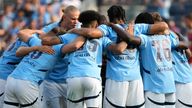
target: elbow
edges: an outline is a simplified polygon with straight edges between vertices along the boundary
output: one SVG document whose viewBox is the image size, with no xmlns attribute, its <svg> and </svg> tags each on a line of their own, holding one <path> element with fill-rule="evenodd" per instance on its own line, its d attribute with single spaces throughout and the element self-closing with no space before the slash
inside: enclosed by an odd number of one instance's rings
<svg viewBox="0 0 192 108">
<path fill-rule="evenodd" d="M 163 31 L 169 30 L 168 24 L 166 22 L 162 22 L 161 24 L 161 28 L 165 29 Z"/>
<path fill-rule="evenodd" d="M 79 49 L 82 45 L 83 44 L 76 44 L 74 45 L 73 46 L 73 50 L 75 51 Z"/>
<path fill-rule="evenodd" d="M 21 53 L 18 51 L 16 51 L 16 55 L 15 53 L 16 57 L 22 57 Z"/>
</svg>

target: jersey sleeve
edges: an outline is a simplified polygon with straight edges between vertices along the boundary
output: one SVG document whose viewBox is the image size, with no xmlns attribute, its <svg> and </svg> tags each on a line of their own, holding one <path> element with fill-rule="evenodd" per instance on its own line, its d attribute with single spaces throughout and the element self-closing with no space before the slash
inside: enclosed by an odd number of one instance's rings
<svg viewBox="0 0 192 108">
<path fill-rule="evenodd" d="M 176 48 L 179 44 L 179 40 L 175 37 L 177 37 L 175 33 L 171 31 L 170 32 L 170 38 L 171 44 L 171 48 Z"/>
<path fill-rule="evenodd" d="M 62 53 L 62 49 L 64 45 L 65 44 L 57 44 L 59 45 L 54 45 L 53 48 L 55 52 L 55 54 L 60 56 L 65 54 Z"/>
<path fill-rule="evenodd" d="M 62 44 L 63 42 L 64 45 L 69 43 L 73 41 L 77 36 L 77 34 L 67 33 L 68 34 L 60 35 L 59 38 Z"/>
<path fill-rule="evenodd" d="M 57 22 L 55 22 L 48 25 L 42 28 L 42 30 L 46 33 L 47 33 L 53 29 L 54 28 L 59 26 L 59 21 Z"/>
<path fill-rule="evenodd" d="M 148 34 L 150 29 L 150 25 L 148 24 L 135 24 L 134 27 L 134 35 L 144 34 Z"/>
<path fill-rule="evenodd" d="M 108 28 L 110 28 L 106 25 L 103 24 L 97 27 L 101 32 L 102 32 L 103 36 L 108 36 L 109 34 Z"/>
<path fill-rule="evenodd" d="M 22 41 L 20 46 L 23 47 L 29 47 L 29 45 L 27 43 L 23 42 Z"/>
<path fill-rule="evenodd" d="M 42 44 L 41 43 L 41 39 L 40 39 L 37 37 L 34 36 L 30 38 L 29 39 L 27 43 L 29 46 L 41 46 Z"/>
<path fill-rule="evenodd" d="M 139 47 L 139 48 L 143 49 L 141 48 L 146 48 L 148 43 L 148 37 L 146 35 L 142 34 L 140 34 L 139 37 L 141 39 L 141 43 Z"/>
<path fill-rule="evenodd" d="M 112 43 L 112 41 L 107 37 L 103 37 L 102 44 L 104 49 L 107 49 L 109 45 L 113 44 Z"/>
</svg>

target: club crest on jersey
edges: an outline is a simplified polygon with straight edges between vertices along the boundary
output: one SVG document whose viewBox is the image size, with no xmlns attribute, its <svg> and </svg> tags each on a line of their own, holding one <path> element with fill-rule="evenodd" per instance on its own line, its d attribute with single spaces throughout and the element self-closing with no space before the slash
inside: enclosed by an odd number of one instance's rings
<svg viewBox="0 0 192 108">
<path fill-rule="evenodd" d="M 89 51 L 94 52 L 96 51 L 99 44 L 96 40 L 91 40 L 87 42 L 88 47 L 87 47 Z"/>
</svg>

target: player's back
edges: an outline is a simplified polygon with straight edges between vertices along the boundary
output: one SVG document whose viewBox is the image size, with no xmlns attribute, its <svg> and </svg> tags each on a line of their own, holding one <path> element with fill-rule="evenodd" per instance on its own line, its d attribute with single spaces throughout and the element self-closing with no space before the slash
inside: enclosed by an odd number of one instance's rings
<svg viewBox="0 0 192 108">
<path fill-rule="evenodd" d="M 19 64 L 19 63 L 22 59 L 22 57 L 17 57 L 16 54 L 17 49 L 21 46 L 26 46 L 28 45 L 18 39 L 16 39 L 16 41 L 10 45 L 9 46 L 7 50 L 5 51 L 4 52 L 0 59 L 0 78 L 5 79 L 7 79 L 7 76 L 15 69 L 17 64 Z"/>
<path fill-rule="evenodd" d="M 141 61 L 143 74 L 144 84 L 144 89 L 147 90 L 158 93 L 167 93 L 174 92 L 175 90 L 173 74 L 172 62 L 171 55 L 171 50 L 172 42 L 169 35 L 160 35 L 148 36 L 142 35 L 140 36 L 142 40 L 140 48 L 141 54 Z"/>
<path fill-rule="evenodd" d="M 62 55 L 60 51 L 62 44 L 61 44 L 51 47 L 54 49 L 55 53 L 52 55 L 49 54 L 36 51 L 30 53 L 28 56 L 24 57 L 17 67 L 10 76 L 19 79 L 32 81 L 36 83 L 44 79 L 46 72 L 48 72 L 48 70 L 52 69 L 56 62 L 60 59 L 61 59 Z"/>
</svg>

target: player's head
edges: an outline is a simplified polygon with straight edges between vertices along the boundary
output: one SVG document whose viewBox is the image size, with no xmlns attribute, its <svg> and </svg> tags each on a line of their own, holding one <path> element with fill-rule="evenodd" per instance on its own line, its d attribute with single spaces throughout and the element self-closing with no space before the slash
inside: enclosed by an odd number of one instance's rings
<svg viewBox="0 0 192 108">
<path fill-rule="evenodd" d="M 115 23 L 125 23 L 125 18 L 126 20 L 125 15 L 125 10 L 120 6 L 114 5 L 110 7 L 107 12 L 108 13 L 109 21 Z"/>
<path fill-rule="evenodd" d="M 74 28 L 78 21 L 78 18 L 80 13 L 79 9 L 74 6 L 70 6 L 66 7 L 63 11 L 62 9 L 63 12 L 63 15 L 61 20 L 61 24 L 62 22 L 66 30 L 70 30 L 70 29 Z"/>
<path fill-rule="evenodd" d="M 142 23 L 150 24 L 154 24 L 153 18 L 151 14 L 147 12 L 143 12 L 141 13 L 137 16 L 135 20 L 135 24 Z"/>
<path fill-rule="evenodd" d="M 98 22 L 100 24 L 98 25 L 105 24 L 107 23 L 107 19 L 104 15 L 100 15 Z"/>
<path fill-rule="evenodd" d="M 80 15 L 78 20 L 82 23 L 82 27 L 92 28 L 96 28 L 98 26 L 98 22 L 100 15 L 98 12 L 92 10 L 88 10 L 83 12 L 80 14 Z"/>
<path fill-rule="evenodd" d="M 153 18 L 154 22 L 162 22 L 163 20 L 161 16 L 158 12 L 152 12 L 151 14 Z"/>
</svg>

